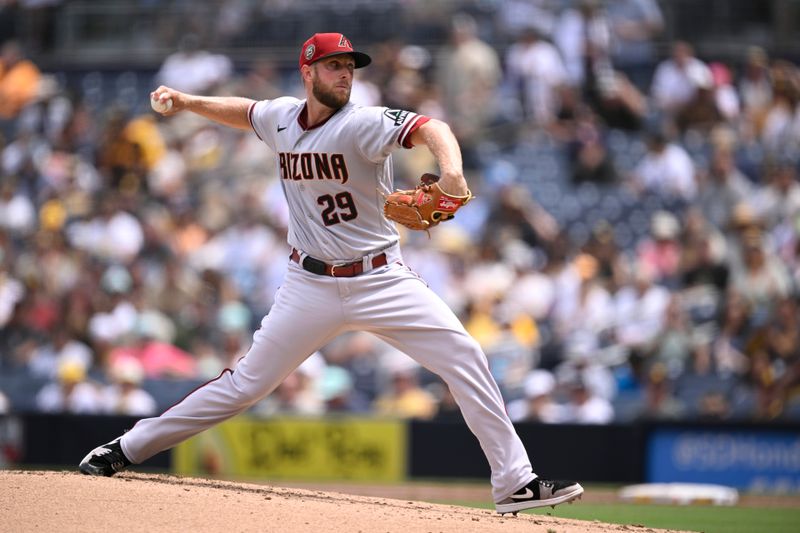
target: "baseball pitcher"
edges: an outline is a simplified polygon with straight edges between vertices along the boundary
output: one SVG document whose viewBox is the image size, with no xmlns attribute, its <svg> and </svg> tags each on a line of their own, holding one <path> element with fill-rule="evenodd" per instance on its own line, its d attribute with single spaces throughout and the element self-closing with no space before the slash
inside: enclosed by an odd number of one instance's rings
<svg viewBox="0 0 800 533">
<path fill-rule="evenodd" d="M 485 355 L 452 312 L 402 260 L 395 222 L 423 231 L 449 219 L 472 198 L 463 174 L 460 149 L 448 125 L 410 111 L 358 106 L 349 101 L 354 71 L 371 63 L 369 55 L 355 50 L 344 34 L 323 33 L 311 36 L 300 49 L 299 66 L 306 99 L 286 97 L 259 102 L 237 97 L 206 97 L 186 94 L 162 85 L 151 94 L 154 109 L 168 116 L 187 110 L 230 127 L 251 130 L 276 153 L 278 175 L 290 209 L 288 272 L 246 355 L 235 365 L 156 418 L 143 419 L 122 436 L 91 451 L 79 464 L 84 474 L 110 476 L 132 464 L 136 464 L 247 409 L 270 392 L 312 353 L 346 330 L 365 330 L 379 337 L 439 375 L 446 382 L 490 463 L 493 496 L 498 513 L 506 513 L 572 501 L 584 492 L 577 482 L 540 479 L 533 471 L 528 456 L 505 411 L 500 392 L 489 371 Z M 427 146 L 439 165 L 439 176 L 426 174 L 415 190 L 393 191 L 392 151 Z"/>
</svg>

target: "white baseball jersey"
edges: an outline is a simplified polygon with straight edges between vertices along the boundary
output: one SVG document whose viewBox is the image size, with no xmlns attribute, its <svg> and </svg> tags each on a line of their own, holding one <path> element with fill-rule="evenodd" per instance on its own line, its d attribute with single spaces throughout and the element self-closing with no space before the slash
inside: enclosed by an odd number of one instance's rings
<svg viewBox="0 0 800 533">
<path fill-rule="evenodd" d="M 276 152 L 278 174 L 289 205 L 290 219 L 287 243 L 311 256 L 329 262 L 347 262 L 357 260 L 370 253 L 388 248 L 399 240 L 395 225 L 383 216 L 384 194 L 391 194 L 393 181 L 391 152 L 401 147 L 411 148 L 409 137 L 415 129 L 426 122 L 428 118 L 409 111 L 391 110 L 384 107 L 363 107 L 350 102 L 323 122 L 308 129 L 305 123 L 305 101 L 290 97 L 256 102 L 250 106 L 248 116 L 254 130 L 261 140 Z"/>
</svg>

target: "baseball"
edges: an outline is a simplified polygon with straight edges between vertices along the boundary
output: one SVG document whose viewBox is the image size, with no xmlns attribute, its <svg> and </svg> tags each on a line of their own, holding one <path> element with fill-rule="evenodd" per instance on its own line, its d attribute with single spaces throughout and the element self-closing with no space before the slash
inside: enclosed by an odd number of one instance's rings
<svg viewBox="0 0 800 533">
<path fill-rule="evenodd" d="M 172 107 L 173 103 L 171 98 L 167 98 L 167 99 L 163 101 L 157 97 L 151 97 L 150 103 L 153 110 L 159 113 L 164 113 L 169 111 Z"/>
</svg>

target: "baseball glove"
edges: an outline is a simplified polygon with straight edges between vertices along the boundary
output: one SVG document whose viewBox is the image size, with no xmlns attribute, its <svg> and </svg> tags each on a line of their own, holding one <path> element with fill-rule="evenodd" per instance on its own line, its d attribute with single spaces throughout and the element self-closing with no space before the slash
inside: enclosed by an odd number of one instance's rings
<svg viewBox="0 0 800 533">
<path fill-rule="evenodd" d="M 413 230 L 427 230 L 439 223 L 453 218 L 455 212 L 474 197 L 468 189 L 466 196 L 455 196 L 444 192 L 438 184 L 439 176 L 427 173 L 421 177 L 421 183 L 414 190 L 398 190 L 385 197 L 384 215 L 389 219 Z"/>
</svg>

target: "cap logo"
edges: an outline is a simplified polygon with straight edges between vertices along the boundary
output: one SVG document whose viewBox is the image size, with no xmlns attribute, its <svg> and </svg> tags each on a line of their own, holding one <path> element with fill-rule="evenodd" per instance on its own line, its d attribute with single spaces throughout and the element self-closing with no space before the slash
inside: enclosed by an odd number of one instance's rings
<svg viewBox="0 0 800 533">
<path fill-rule="evenodd" d="M 342 34 L 338 45 L 338 46 L 342 48 L 352 49 L 352 46 L 348 39 L 343 35 Z"/>
<path fill-rule="evenodd" d="M 304 54 L 306 60 L 310 60 L 313 56 L 315 51 L 315 47 L 313 43 L 307 46 L 307 47 Z"/>
</svg>

